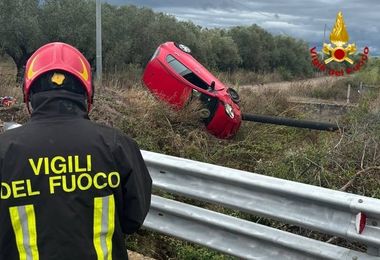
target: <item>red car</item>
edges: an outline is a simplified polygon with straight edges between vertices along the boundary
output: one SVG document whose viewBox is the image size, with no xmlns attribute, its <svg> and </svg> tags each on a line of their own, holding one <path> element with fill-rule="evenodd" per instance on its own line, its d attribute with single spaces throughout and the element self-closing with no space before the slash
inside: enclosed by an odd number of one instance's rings
<svg viewBox="0 0 380 260">
<path fill-rule="evenodd" d="M 145 69 L 143 77 L 144 84 L 159 98 L 179 109 L 183 108 L 192 97 L 198 97 L 206 107 L 202 111 L 203 117 L 207 130 L 212 134 L 219 138 L 229 138 L 235 135 L 241 124 L 242 117 L 239 105 L 239 97 L 236 91 L 231 88 L 228 88 L 190 55 L 191 51 L 187 46 L 170 42 L 166 42 L 158 47 Z"/>
</svg>

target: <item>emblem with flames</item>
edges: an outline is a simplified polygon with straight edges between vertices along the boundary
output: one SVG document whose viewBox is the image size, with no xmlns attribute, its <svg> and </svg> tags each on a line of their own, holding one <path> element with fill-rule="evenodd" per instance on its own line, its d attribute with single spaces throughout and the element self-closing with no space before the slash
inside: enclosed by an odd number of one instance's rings
<svg viewBox="0 0 380 260">
<path fill-rule="evenodd" d="M 356 53 L 356 44 L 347 44 L 349 40 L 349 36 L 347 32 L 343 17 L 342 12 L 338 12 L 336 19 L 336 22 L 332 31 L 330 34 L 330 40 L 331 44 L 323 43 L 323 53 L 332 56 L 324 60 L 326 65 L 332 61 L 341 62 L 346 61 L 353 65 L 354 61 L 348 57 Z"/>
</svg>

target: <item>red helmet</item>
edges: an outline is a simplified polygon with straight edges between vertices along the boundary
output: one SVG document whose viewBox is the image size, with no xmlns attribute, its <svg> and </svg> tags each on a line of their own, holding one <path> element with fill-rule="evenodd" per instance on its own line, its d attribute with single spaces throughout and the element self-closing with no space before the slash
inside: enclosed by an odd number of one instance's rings
<svg viewBox="0 0 380 260">
<path fill-rule="evenodd" d="M 73 75 L 78 79 L 79 79 L 86 91 L 88 100 L 88 111 L 90 111 L 93 100 L 93 90 L 91 68 L 89 63 L 82 53 L 72 46 L 61 42 L 53 42 L 45 45 L 41 47 L 31 56 L 27 62 L 25 72 L 23 93 L 24 91 L 24 102 L 26 103 L 29 111 L 29 102 L 30 90 L 35 80 L 44 73 L 54 70 L 59 70 L 64 71 Z"/>
</svg>

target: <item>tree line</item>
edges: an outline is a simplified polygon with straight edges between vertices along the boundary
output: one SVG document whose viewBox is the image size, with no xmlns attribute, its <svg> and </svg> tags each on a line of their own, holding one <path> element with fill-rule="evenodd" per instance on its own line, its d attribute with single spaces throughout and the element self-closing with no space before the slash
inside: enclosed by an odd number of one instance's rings
<svg viewBox="0 0 380 260">
<path fill-rule="evenodd" d="M 209 29 L 198 26 L 191 22 L 179 21 L 173 16 L 161 13 L 156 13 L 148 8 L 140 8 L 131 5 L 121 6 L 115 6 L 108 4 L 102 4 L 103 64 L 106 71 L 117 71 L 122 70 L 129 64 L 145 66 L 158 45 L 167 41 L 173 41 L 185 44 L 191 48 L 194 56 L 208 68 L 221 71 L 233 71 L 237 69 L 242 69 L 258 72 L 264 72 L 285 71 L 295 76 L 311 75 L 312 71 L 308 47 L 305 42 L 286 36 L 274 36 L 256 25 L 246 26 L 239 26 L 226 29 Z M 95 67 L 95 22 L 95 0 L 1 0 L 0 5 L 0 50 L 11 57 L 16 64 L 19 76 L 26 61 L 35 50 L 45 43 L 55 41 L 62 41 L 76 46 L 89 60 L 91 64 Z"/>
</svg>

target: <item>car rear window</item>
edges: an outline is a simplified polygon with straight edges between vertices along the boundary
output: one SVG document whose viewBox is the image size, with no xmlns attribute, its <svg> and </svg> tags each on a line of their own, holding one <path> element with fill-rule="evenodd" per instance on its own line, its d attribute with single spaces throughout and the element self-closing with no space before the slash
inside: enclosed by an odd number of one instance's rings
<svg viewBox="0 0 380 260">
<path fill-rule="evenodd" d="M 200 78 L 194 73 L 172 56 L 173 55 L 168 55 L 166 59 L 168 63 L 172 68 L 189 82 L 193 84 L 194 85 L 206 90 L 209 88 L 209 85 Z"/>
<path fill-rule="evenodd" d="M 171 55 L 168 55 L 166 59 L 170 66 L 178 73 L 182 76 L 186 75 L 187 74 L 192 72 L 185 66 L 177 60 Z"/>
</svg>

